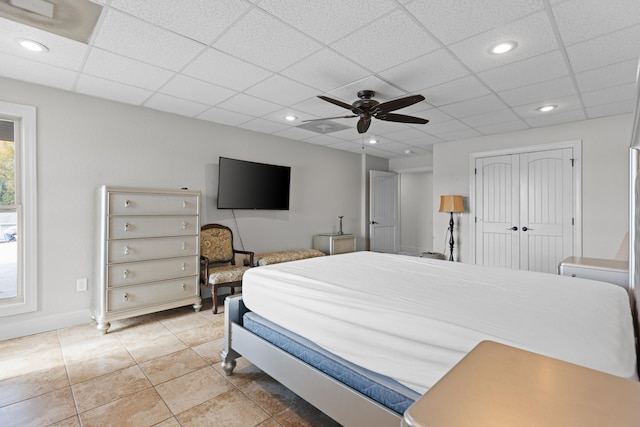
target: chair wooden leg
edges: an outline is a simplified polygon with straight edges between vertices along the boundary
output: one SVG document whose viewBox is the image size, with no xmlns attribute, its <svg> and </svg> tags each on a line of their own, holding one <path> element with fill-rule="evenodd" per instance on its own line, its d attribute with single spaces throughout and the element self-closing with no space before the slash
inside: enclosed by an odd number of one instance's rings
<svg viewBox="0 0 640 427">
<path fill-rule="evenodd" d="M 212 296 L 213 308 L 212 310 L 213 314 L 217 314 L 217 290 L 219 288 L 215 285 L 213 285 L 212 288 Z"/>
</svg>

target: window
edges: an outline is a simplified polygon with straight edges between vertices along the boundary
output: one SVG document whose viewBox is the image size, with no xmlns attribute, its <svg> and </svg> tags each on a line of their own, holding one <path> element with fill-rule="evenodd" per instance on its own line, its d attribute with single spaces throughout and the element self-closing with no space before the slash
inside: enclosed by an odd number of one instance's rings
<svg viewBox="0 0 640 427">
<path fill-rule="evenodd" d="M 0 317 L 33 311 L 37 310 L 37 269 L 36 226 L 36 156 L 35 107 L 0 102 Z"/>
</svg>

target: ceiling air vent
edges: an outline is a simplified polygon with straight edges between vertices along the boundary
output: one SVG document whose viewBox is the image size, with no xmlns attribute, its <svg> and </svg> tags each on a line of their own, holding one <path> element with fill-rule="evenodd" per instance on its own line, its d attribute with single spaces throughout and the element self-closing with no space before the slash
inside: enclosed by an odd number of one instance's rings
<svg viewBox="0 0 640 427">
<path fill-rule="evenodd" d="M 326 134 L 334 132 L 352 128 L 348 126 L 327 120 L 325 121 L 313 121 L 307 122 L 295 127 L 322 134 Z"/>
</svg>

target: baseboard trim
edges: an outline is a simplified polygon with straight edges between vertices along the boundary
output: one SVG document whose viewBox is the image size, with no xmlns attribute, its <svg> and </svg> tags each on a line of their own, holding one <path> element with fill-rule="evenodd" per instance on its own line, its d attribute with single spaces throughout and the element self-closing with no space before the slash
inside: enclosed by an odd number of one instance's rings
<svg viewBox="0 0 640 427">
<path fill-rule="evenodd" d="M 35 319 L 17 321 L 13 323 L 4 323 L 8 318 L 3 318 L 3 323 L 0 327 L 0 340 L 4 340 L 31 335 L 82 324 L 91 322 L 91 312 L 87 309 L 72 312 L 40 317 Z"/>
</svg>

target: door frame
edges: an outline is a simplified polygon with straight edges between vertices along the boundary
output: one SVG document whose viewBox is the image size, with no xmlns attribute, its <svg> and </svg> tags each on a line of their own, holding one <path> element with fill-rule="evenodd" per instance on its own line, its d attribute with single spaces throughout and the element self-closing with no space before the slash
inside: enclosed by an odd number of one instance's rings
<svg viewBox="0 0 640 427">
<path fill-rule="evenodd" d="M 544 151 L 556 149 L 569 148 L 573 148 L 573 191 L 574 195 L 573 206 L 574 230 L 573 242 L 574 250 L 574 256 L 578 257 L 582 257 L 582 195 L 581 191 L 582 185 L 582 140 L 572 140 L 570 141 L 519 147 L 514 147 L 495 150 L 472 153 L 469 156 L 469 198 L 468 202 L 470 215 L 469 240 L 470 244 L 469 249 L 469 256 L 472 263 L 476 264 L 476 183 L 475 164 L 477 159 L 487 157 L 518 154 L 540 151 Z"/>
</svg>

